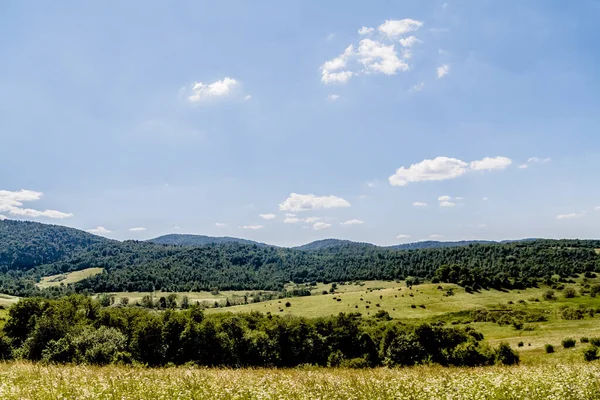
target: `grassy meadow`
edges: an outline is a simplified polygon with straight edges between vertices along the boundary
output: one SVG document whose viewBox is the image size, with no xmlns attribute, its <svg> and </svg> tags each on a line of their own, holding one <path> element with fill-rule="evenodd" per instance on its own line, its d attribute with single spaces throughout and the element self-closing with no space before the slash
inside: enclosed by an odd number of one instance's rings
<svg viewBox="0 0 600 400">
<path fill-rule="evenodd" d="M 600 398 L 600 363 L 583 364 L 472 368 L 449 368 L 424 366 L 400 369 L 381 368 L 366 370 L 303 368 L 283 370 L 261 369 L 210 369 L 186 367 L 146 369 L 130 367 L 47 366 L 19 362 L 0 365 L 0 398 L 7 400 L 38 399 L 148 399 L 245 400 L 288 399 L 307 400 L 390 399 L 447 399 L 576 400 Z"/>
<path fill-rule="evenodd" d="M 103 272 L 103 268 L 89 268 L 85 269 L 68 273 L 53 275 L 44 277 L 36 284 L 40 288 L 46 288 L 74 283 L 95 275 L 99 274 Z"/>
</svg>

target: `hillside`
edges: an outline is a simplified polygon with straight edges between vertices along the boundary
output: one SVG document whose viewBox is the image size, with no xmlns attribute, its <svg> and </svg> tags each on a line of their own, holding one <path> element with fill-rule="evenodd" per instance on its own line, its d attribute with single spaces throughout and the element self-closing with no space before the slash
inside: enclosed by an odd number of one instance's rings
<svg viewBox="0 0 600 400">
<path fill-rule="evenodd" d="M 198 246 L 226 244 L 236 243 L 250 245 L 269 246 L 269 245 L 245 239 L 230 237 L 215 237 L 203 235 L 183 234 L 170 234 L 147 240 L 147 242 L 164 245 L 172 245 L 192 247 Z"/>
<path fill-rule="evenodd" d="M 237 243 L 209 244 L 195 247 L 158 245 L 150 242 L 114 241 L 88 234 L 74 229 L 26 222 L 2 221 L 0 225 L 1 238 L 0 243 L 0 293 L 15 295 L 30 295 L 43 293 L 34 285 L 44 276 L 56 275 L 91 268 L 102 268 L 104 272 L 67 286 L 48 288 L 55 294 L 68 290 L 96 292 L 151 291 L 254 290 L 282 290 L 287 282 L 338 282 L 360 280 L 394 280 L 408 277 L 433 278 L 467 287 L 519 288 L 535 285 L 536 281 L 555 274 L 566 276 L 587 271 L 600 271 L 600 255 L 594 250 L 600 248 L 600 241 L 562 240 L 543 240 L 498 244 L 473 244 L 469 246 L 442 247 L 407 251 L 336 240 L 317 243 L 312 251 Z"/>
<path fill-rule="evenodd" d="M 364 247 L 378 247 L 374 245 L 369 243 L 352 242 L 354 241 L 336 239 L 330 238 L 311 242 L 304 245 L 294 247 L 294 249 L 306 251 L 312 251 L 332 248 L 345 246 Z"/>
</svg>

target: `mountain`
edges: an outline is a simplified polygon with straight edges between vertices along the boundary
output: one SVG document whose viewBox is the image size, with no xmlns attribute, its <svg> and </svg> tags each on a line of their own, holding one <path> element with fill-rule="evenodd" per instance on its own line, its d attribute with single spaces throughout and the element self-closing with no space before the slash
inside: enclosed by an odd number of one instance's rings
<svg viewBox="0 0 600 400">
<path fill-rule="evenodd" d="M 26 221 L 4 220 L 0 222 L 0 270 L 26 270 L 39 265 L 48 264 L 63 260 L 80 251 L 89 249 L 95 246 L 115 242 L 111 240 L 76 229 L 67 227 Z"/>
<path fill-rule="evenodd" d="M 231 237 L 214 237 L 203 235 L 181 234 L 170 234 L 147 240 L 147 242 L 164 245 L 174 245 L 190 247 L 194 247 L 215 244 L 215 245 L 237 243 L 242 244 L 264 246 L 271 246 L 266 244 L 250 240 Z"/>
<path fill-rule="evenodd" d="M 360 247 L 378 247 L 374 245 L 369 243 L 354 242 L 347 240 L 329 238 L 329 239 L 318 240 L 299 246 L 293 247 L 293 249 L 305 251 L 314 251 L 339 247 L 345 246 Z"/>
</svg>

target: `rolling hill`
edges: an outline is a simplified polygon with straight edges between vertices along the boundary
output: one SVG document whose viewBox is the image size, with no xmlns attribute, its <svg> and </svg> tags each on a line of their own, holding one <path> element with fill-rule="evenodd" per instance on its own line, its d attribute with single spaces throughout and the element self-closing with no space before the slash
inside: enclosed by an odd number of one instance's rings
<svg viewBox="0 0 600 400">
<path fill-rule="evenodd" d="M 240 244 L 264 246 L 272 246 L 265 244 L 250 240 L 231 237 L 215 237 L 203 235 L 183 234 L 170 234 L 147 240 L 147 242 L 164 245 L 174 245 L 192 247 L 198 246 L 226 244 L 236 243 Z"/>
</svg>

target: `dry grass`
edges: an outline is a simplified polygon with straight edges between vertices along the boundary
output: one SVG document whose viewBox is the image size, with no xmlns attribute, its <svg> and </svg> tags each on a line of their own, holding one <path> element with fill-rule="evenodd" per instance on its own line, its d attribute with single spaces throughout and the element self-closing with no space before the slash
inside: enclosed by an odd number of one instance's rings
<svg viewBox="0 0 600 400">
<path fill-rule="evenodd" d="M 43 277 L 37 285 L 38 287 L 42 288 L 46 288 L 55 286 L 59 286 L 62 284 L 66 285 L 68 284 L 77 282 L 95 275 L 99 274 L 103 272 L 103 268 L 89 268 L 85 269 L 68 273 L 49 276 Z"/>
<path fill-rule="evenodd" d="M 548 366 L 465 368 L 419 367 L 393 370 L 382 368 L 370 370 L 315 369 L 272 370 L 268 369 L 204 369 L 186 368 L 148 369 L 120 367 L 46 366 L 23 363 L 0 364 L 0 398 L 8 400 L 25 399 L 209 399 L 222 400 L 303 399 L 339 400 L 356 399 L 513 399 L 542 400 L 565 399 L 600 399 L 600 363 Z"/>
</svg>

